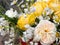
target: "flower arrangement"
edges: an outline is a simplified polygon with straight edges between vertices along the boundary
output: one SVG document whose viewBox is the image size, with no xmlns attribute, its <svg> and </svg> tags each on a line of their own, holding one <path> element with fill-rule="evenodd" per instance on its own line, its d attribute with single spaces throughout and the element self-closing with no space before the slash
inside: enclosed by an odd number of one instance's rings
<svg viewBox="0 0 60 45">
<path fill-rule="evenodd" d="M 11 2 L 12 7 L 13 5 L 17 5 L 18 8 L 19 8 L 20 12 L 19 14 L 18 11 L 13 9 L 14 8 L 11 8 L 4 13 L 0 12 L 0 34 L 4 36 L 5 35 L 7 34 L 5 33 L 9 33 L 9 38 L 10 36 L 9 41 L 4 41 L 5 45 L 60 45 L 60 1 L 58 0 L 36 0 L 34 3 L 33 0 L 32 0 L 32 4 L 31 2 L 30 7 L 27 3 L 26 6 L 27 4 L 27 8 L 22 11 L 20 7 L 19 7 L 21 3 L 23 3 L 23 1 L 22 1 L 18 4 L 17 4 L 18 0 L 13 0 L 13 2 Z M 12 40 L 13 44 L 11 42 Z M 23 5 L 22 7 L 24 7 Z"/>
</svg>

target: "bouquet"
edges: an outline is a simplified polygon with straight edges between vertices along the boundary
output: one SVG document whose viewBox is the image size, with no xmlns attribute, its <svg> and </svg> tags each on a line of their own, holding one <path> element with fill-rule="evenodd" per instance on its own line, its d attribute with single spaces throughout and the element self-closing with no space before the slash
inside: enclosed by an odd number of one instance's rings
<svg viewBox="0 0 60 45">
<path fill-rule="evenodd" d="M 13 3 L 12 1 L 10 5 L 12 6 L 15 5 L 18 7 L 19 11 L 18 13 L 18 10 L 14 10 L 13 8 L 8 9 L 10 10 L 5 11 L 5 13 L 0 12 L 0 32 L 3 37 L 5 37 L 5 35 L 9 34 L 8 37 L 9 35 L 9 40 L 5 40 L 4 38 L 4 44 L 7 45 L 60 45 L 60 1 L 58 0 L 37 0 L 35 1 L 33 0 L 32 1 L 28 0 L 30 1 L 26 0 L 28 3 L 24 4 L 26 5 L 21 5 L 23 3 L 24 1 L 22 0 L 18 5 L 17 1 L 18 3 L 18 0 L 13 0 Z M 20 8 L 20 5 L 22 6 Z M 25 7 L 26 6 L 26 8 L 22 8 Z"/>
</svg>

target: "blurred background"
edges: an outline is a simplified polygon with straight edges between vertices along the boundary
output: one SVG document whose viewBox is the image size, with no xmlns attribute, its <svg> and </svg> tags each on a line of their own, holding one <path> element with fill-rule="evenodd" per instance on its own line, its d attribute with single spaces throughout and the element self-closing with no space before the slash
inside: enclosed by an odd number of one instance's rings
<svg viewBox="0 0 60 45">
<path fill-rule="evenodd" d="M 14 0 L 18 2 L 14 5 L 11 5 L 11 2 L 15 1 L 13 0 L 0 0 L 0 9 L 3 8 L 4 8 L 4 11 L 10 9 L 10 8 L 14 8 L 14 9 L 19 11 L 17 12 L 20 12 L 19 7 L 24 13 L 24 9 L 29 7 L 37 0 Z M 18 4 L 19 6 L 20 7 L 17 6 Z M 1 6 L 2 6 L 2 7 L 1 8 Z"/>
</svg>

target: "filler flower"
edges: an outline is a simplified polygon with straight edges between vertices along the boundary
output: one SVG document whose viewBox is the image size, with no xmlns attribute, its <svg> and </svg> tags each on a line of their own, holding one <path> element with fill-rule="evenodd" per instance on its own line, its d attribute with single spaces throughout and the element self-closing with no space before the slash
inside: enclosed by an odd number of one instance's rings
<svg viewBox="0 0 60 45">
<path fill-rule="evenodd" d="M 34 41 L 40 41 L 42 45 L 45 44 L 43 45 L 47 44 L 45 45 L 49 44 L 48 45 L 54 42 L 56 37 L 56 28 L 54 24 L 54 23 L 51 22 L 47 20 L 41 20 L 40 22 L 35 29 L 34 34 Z"/>
<path fill-rule="evenodd" d="M 12 5 L 16 4 L 18 0 L 13 0 L 13 2 L 11 2 L 11 6 Z"/>
<path fill-rule="evenodd" d="M 16 9 L 14 12 L 12 7 L 9 11 L 8 9 L 5 14 L 9 17 L 11 18 L 16 17 L 18 13 L 17 13 Z"/>
</svg>

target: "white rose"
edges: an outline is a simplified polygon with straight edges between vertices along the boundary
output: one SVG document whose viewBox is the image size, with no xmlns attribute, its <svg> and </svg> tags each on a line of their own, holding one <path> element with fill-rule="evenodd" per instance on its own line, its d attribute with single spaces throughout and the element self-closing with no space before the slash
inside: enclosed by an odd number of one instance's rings
<svg viewBox="0 0 60 45">
<path fill-rule="evenodd" d="M 56 28 L 54 24 L 54 23 L 51 22 L 47 20 L 41 20 L 40 22 L 35 29 L 34 34 L 34 40 L 36 41 L 40 41 L 42 45 L 48 45 L 49 43 L 49 45 L 55 41 L 56 35 L 55 37 L 56 33 Z M 37 37 L 38 34 L 38 39 Z"/>
</svg>

